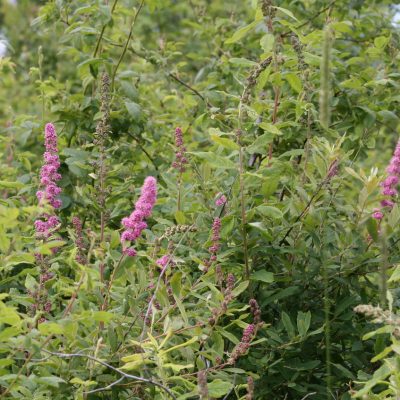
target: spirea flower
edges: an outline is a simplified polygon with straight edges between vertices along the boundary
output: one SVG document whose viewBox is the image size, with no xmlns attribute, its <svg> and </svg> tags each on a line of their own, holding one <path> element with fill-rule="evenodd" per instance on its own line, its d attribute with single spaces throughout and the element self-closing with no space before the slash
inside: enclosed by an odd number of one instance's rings
<svg viewBox="0 0 400 400">
<path fill-rule="evenodd" d="M 60 208 L 62 204 L 60 199 L 58 197 L 61 192 L 61 188 L 56 183 L 61 179 L 61 175 L 57 172 L 60 166 L 57 143 L 57 135 L 53 124 L 49 123 L 45 125 L 45 151 L 43 156 L 44 162 L 40 172 L 40 185 L 41 189 L 36 194 L 39 201 L 39 206 L 46 202 L 54 209 Z M 60 223 L 58 217 L 47 213 L 43 213 L 40 218 L 42 218 L 34 222 L 37 235 L 44 238 L 48 238 L 55 229 Z"/>
<path fill-rule="evenodd" d="M 157 192 L 156 179 L 150 175 L 145 180 L 141 190 L 141 194 L 135 205 L 135 208 L 129 217 L 123 218 L 121 222 L 125 229 L 121 236 L 121 240 L 124 253 L 130 256 L 134 256 L 136 253 L 133 248 L 127 249 L 125 246 L 126 242 L 130 241 L 132 242 L 136 240 L 147 226 L 146 222 L 144 220 L 150 216 L 154 205 L 156 201 Z"/>
<path fill-rule="evenodd" d="M 172 262 L 170 261 L 171 259 L 170 255 L 165 255 L 156 260 L 157 265 L 158 265 L 163 268 L 167 266 L 167 265 Z"/>
<path fill-rule="evenodd" d="M 185 172 L 185 166 L 188 162 L 188 161 L 185 155 L 186 151 L 186 147 L 184 146 L 183 139 L 183 133 L 181 128 L 177 127 L 175 130 L 175 146 L 176 144 L 175 160 L 172 165 L 174 168 L 181 172 Z"/>
<path fill-rule="evenodd" d="M 227 200 L 226 196 L 220 193 L 219 193 L 217 198 L 215 202 L 216 207 L 217 206 L 221 206 L 225 204 L 226 204 Z"/>
<path fill-rule="evenodd" d="M 391 160 L 389 165 L 386 170 L 388 174 L 386 178 L 381 184 L 382 189 L 381 192 L 384 196 L 387 196 L 392 198 L 398 194 L 397 187 L 399 183 L 400 179 L 400 139 L 395 148 L 394 154 Z M 381 200 L 382 209 L 374 209 L 372 216 L 374 219 L 379 220 L 383 219 L 384 215 L 384 209 L 392 209 L 394 205 L 394 201 L 387 199 Z"/>
</svg>

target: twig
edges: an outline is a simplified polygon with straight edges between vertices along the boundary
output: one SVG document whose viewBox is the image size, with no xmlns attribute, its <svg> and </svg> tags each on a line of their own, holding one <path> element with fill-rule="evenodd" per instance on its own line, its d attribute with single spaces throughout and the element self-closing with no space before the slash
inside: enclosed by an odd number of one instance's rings
<svg viewBox="0 0 400 400">
<path fill-rule="evenodd" d="M 138 146 L 143 152 L 147 157 L 153 165 L 156 170 L 157 171 L 158 171 L 158 167 L 155 163 L 153 159 L 146 149 L 145 149 L 141 143 L 139 138 L 129 132 L 128 131 L 128 135 L 133 138 L 136 142 Z"/>
<path fill-rule="evenodd" d="M 82 393 L 85 394 L 89 394 L 104 391 L 109 390 L 114 386 L 123 381 L 123 380 L 127 378 L 125 376 L 121 376 L 121 378 L 105 387 L 100 388 L 84 392 Z"/>
<path fill-rule="evenodd" d="M 313 395 L 317 394 L 317 392 L 313 392 L 311 393 L 310 393 L 303 397 L 301 400 L 304 400 L 309 397 Z"/>
<path fill-rule="evenodd" d="M 101 308 L 102 311 L 105 311 L 107 307 L 108 302 L 110 295 L 111 288 L 115 278 L 116 273 L 120 266 L 125 255 L 123 252 L 115 268 L 114 269 L 107 287 L 107 291 Z"/>
<path fill-rule="evenodd" d="M 75 301 L 81 286 L 82 286 L 84 280 L 85 274 L 85 272 L 82 272 L 82 275 L 80 281 L 79 281 L 77 286 L 76 289 L 72 295 L 70 299 L 70 301 L 64 312 L 63 317 L 64 318 L 66 317 L 71 310 L 73 305 Z"/>
<path fill-rule="evenodd" d="M 115 68 L 113 72 L 111 85 L 111 89 L 113 92 L 115 78 L 117 71 L 125 55 L 130 41 L 133 33 L 133 28 L 137 19 L 138 16 L 144 4 L 145 0 L 142 0 L 136 13 L 133 19 L 129 33 L 122 52 Z"/>
<path fill-rule="evenodd" d="M 167 75 L 191 91 L 200 98 L 204 101 L 207 107 L 211 107 L 211 105 L 205 97 L 198 91 L 194 88 L 189 85 L 172 73 L 168 73 Z"/>
<path fill-rule="evenodd" d="M 154 290 L 154 292 L 149 302 L 146 313 L 144 319 L 144 324 L 142 332 L 140 337 L 140 341 L 144 340 L 143 339 L 144 334 L 146 330 L 146 323 L 148 318 L 150 314 L 150 312 L 158 290 L 161 283 L 162 278 L 169 266 L 172 259 L 172 257 L 176 250 L 179 246 L 188 233 L 189 231 L 188 229 L 182 236 L 180 240 L 177 245 L 173 251 L 166 264 L 163 268 L 158 278 L 156 286 Z"/>
<path fill-rule="evenodd" d="M 43 348 L 42 350 L 44 352 L 60 358 L 65 358 L 82 357 L 98 363 L 118 373 L 125 378 L 135 379 L 135 380 L 153 385 L 158 387 L 162 389 L 167 393 L 175 400 L 177 399 L 170 389 L 158 382 L 151 379 L 141 377 L 136 375 L 128 374 L 97 358 L 89 355 L 78 353 L 64 353 L 52 352 Z"/>
<path fill-rule="evenodd" d="M 315 198 L 319 193 L 326 181 L 325 179 L 318 185 L 317 189 L 311 197 L 307 204 L 303 210 L 298 216 L 295 221 L 286 233 L 279 243 L 279 246 L 282 246 L 288 236 L 294 228 L 294 227 L 298 221 L 302 218 L 309 208 Z"/>
<path fill-rule="evenodd" d="M 106 27 L 108 23 L 104 25 L 103 26 L 98 39 L 96 45 L 95 49 L 93 53 L 93 58 L 95 58 L 100 47 L 100 44 L 104 34 Z M 111 14 L 113 13 L 117 4 L 118 0 L 114 0 L 113 6 L 112 6 L 111 10 Z"/>
<path fill-rule="evenodd" d="M 296 30 L 301 28 L 307 25 L 324 12 L 328 10 L 335 4 L 337 0 L 332 0 L 327 6 L 320 10 L 318 12 L 308 19 L 303 23 L 295 27 Z M 292 32 L 293 31 L 288 31 L 280 35 L 281 37 L 285 37 L 291 34 Z"/>
<path fill-rule="evenodd" d="M 34 352 L 30 352 L 24 363 L 18 372 L 18 373 L 14 379 L 11 383 L 6 389 L 2 394 L 1 392 L 1 397 L 5 397 L 10 391 L 11 389 L 21 376 L 24 369 L 28 364 L 29 362 L 33 360 L 33 358 Z M 49 335 L 45 340 L 41 347 L 42 348 L 43 347 L 52 339 L 53 335 Z"/>
</svg>

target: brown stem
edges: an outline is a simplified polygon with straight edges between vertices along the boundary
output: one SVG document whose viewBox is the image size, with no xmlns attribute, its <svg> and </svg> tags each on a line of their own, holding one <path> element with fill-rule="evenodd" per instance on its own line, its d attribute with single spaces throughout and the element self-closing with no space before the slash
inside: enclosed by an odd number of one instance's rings
<svg viewBox="0 0 400 400">
<path fill-rule="evenodd" d="M 114 87 L 114 83 L 117 71 L 125 55 L 130 41 L 133 33 L 133 28 L 137 19 L 138 16 L 144 4 L 145 0 L 142 0 L 136 13 L 133 19 L 129 33 L 122 52 L 115 68 L 113 72 L 111 84 L 111 90 L 113 91 Z"/>
<path fill-rule="evenodd" d="M 82 273 L 82 276 L 79 282 L 78 283 L 77 287 L 70 299 L 70 301 L 63 314 L 63 318 L 64 318 L 68 315 L 71 310 L 74 303 L 76 299 L 81 286 L 82 286 L 84 280 L 85 274 L 86 273 Z"/>
<path fill-rule="evenodd" d="M 114 269 L 107 287 L 106 294 L 102 305 L 101 308 L 102 311 L 105 311 L 107 307 L 111 289 L 113 283 L 115 278 L 116 273 L 120 266 L 125 255 L 126 254 L 122 254 L 115 268 Z"/>
<path fill-rule="evenodd" d="M 96 43 L 96 45 L 95 49 L 93 53 L 93 58 L 95 58 L 98 52 L 107 24 L 104 24 L 102 28 L 98 39 Z M 112 6 L 111 10 L 111 14 L 113 13 L 117 4 L 118 0 L 114 0 L 113 6 Z"/>
<path fill-rule="evenodd" d="M 245 269 L 245 274 L 246 280 L 250 280 L 250 274 L 248 258 L 248 247 L 246 227 L 247 222 L 246 221 L 245 197 L 244 194 L 244 181 L 243 176 L 244 172 L 243 149 L 239 138 L 240 134 L 239 132 L 237 136 L 237 140 L 239 147 L 239 185 L 240 189 L 241 209 L 241 221 L 243 241 L 243 245 Z"/>
</svg>

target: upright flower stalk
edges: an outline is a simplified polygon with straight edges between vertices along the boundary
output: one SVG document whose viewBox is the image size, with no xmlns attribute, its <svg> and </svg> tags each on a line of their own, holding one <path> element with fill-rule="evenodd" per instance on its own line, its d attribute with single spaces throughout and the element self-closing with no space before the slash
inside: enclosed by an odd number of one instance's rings
<svg viewBox="0 0 400 400">
<path fill-rule="evenodd" d="M 213 221 L 212 228 L 212 244 L 209 248 L 208 250 L 210 254 L 210 255 L 209 259 L 204 261 L 204 263 L 207 269 L 211 266 L 211 264 L 217 260 L 217 254 L 220 248 L 220 236 L 221 224 L 221 220 L 219 217 L 215 217 Z"/>
<path fill-rule="evenodd" d="M 100 110 L 102 116 L 96 127 L 95 140 L 95 144 L 97 144 L 99 148 L 99 158 L 96 164 L 98 171 L 98 200 L 101 212 L 100 213 L 100 241 L 104 242 L 104 234 L 106 219 L 106 200 L 108 192 L 106 185 L 107 168 L 106 167 L 106 141 L 109 135 L 110 128 L 109 124 L 110 110 L 110 80 L 108 74 L 104 73 L 101 78 L 100 99 L 101 103 Z"/>
<path fill-rule="evenodd" d="M 39 206 L 43 206 L 47 203 L 53 210 L 60 208 L 62 204 L 60 199 L 58 197 L 61 192 L 61 188 L 56 183 L 62 178 L 58 171 L 60 164 L 58 153 L 57 140 L 57 135 L 53 124 L 49 123 L 45 125 L 45 151 L 43 156 L 44 162 L 40 172 L 40 184 L 41 190 L 37 191 L 36 195 L 39 201 Z M 60 222 L 58 217 L 52 213 L 43 212 L 38 220 L 34 222 L 37 236 L 47 240 L 56 229 Z"/>
<path fill-rule="evenodd" d="M 175 155 L 175 160 L 172 164 L 172 167 L 176 169 L 179 173 L 178 182 L 178 212 L 181 208 L 181 191 L 182 175 L 185 170 L 185 166 L 188 162 L 185 154 L 186 152 L 186 148 L 183 142 L 183 133 L 181 128 L 177 127 L 175 130 L 175 144 L 176 148 Z"/>
<path fill-rule="evenodd" d="M 134 242 L 140 236 L 142 232 L 147 226 L 145 219 L 151 215 L 157 196 L 157 182 L 155 178 L 149 175 L 145 180 L 141 190 L 141 194 L 135 205 L 135 208 L 129 217 L 123 218 L 121 222 L 125 229 L 121 236 L 121 240 L 123 251 L 123 253 L 129 256 L 135 256 L 136 252 L 134 248 L 127 246 L 127 242 Z"/>
<path fill-rule="evenodd" d="M 381 201 L 381 208 L 374 208 L 373 218 L 377 220 L 382 220 L 384 216 L 386 210 L 391 210 L 395 204 L 394 201 L 398 193 L 397 187 L 399 183 L 400 179 L 400 139 L 395 148 L 394 153 L 389 165 L 386 170 L 388 174 L 386 178 L 381 184 L 382 189 L 381 194 L 387 197 Z"/>
<path fill-rule="evenodd" d="M 49 123 L 45 127 L 45 151 L 43 156 L 44 162 L 40 172 L 40 190 L 37 191 L 36 195 L 39 201 L 39 206 L 44 209 L 46 205 L 46 209 L 34 223 L 36 232 L 36 236 L 44 241 L 48 241 L 57 230 L 59 226 L 60 222 L 59 218 L 54 214 L 55 210 L 61 207 L 62 203 L 58 196 L 61 192 L 61 188 L 56 183 L 62 178 L 58 171 L 60 164 L 58 153 L 57 140 L 57 135 L 53 124 Z M 49 299 L 45 283 L 53 277 L 53 273 L 49 271 L 49 264 L 45 257 L 41 254 L 35 254 L 36 259 L 40 267 L 39 282 L 37 287 L 28 290 L 28 294 L 33 298 L 34 302 L 31 308 L 33 314 L 40 313 L 42 317 L 37 321 L 40 323 L 46 321 L 44 314 L 51 312 L 52 304 Z M 57 252 L 58 248 L 52 248 L 53 253 Z"/>
</svg>

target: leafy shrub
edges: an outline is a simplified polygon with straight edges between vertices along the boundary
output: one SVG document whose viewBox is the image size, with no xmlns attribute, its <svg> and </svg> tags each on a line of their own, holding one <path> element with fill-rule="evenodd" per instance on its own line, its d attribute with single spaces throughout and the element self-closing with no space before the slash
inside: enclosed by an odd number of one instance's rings
<svg viewBox="0 0 400 400">
<path fill-rule="evenodd" d="M 48 2 L 22 1 L 1 4 L 0 20 L 9 43 L 9 55 L 0 59 L 1 78 L 0 107 L 1 132 L 0 271 L 0 383 L 2 398 L 112 399 L 256 399 L 395 398 L 398 394 L 397 349 L 396 322 L 398 266 L 399 258 L 398 222 L 400 218 L 396 192 L 381 193 L 380 186 L 397 138 L 398 32 L 391 22 L 391 2 L 327 1 L 178 1 L 164 0 L 98 2 L 85 0 Z M 386 325 L 375 334 L 352 310 L 356 305 L 380 303 L 381 308 L 367 308 Z M 391 207 L 379 205 L 382 200 L 393 201 Z M 376 370 L 375 362 L 383 359 L 383 366 Z"/>
</svg>

